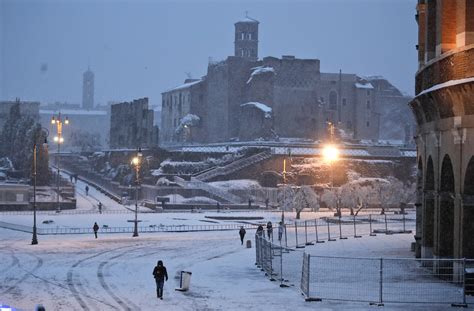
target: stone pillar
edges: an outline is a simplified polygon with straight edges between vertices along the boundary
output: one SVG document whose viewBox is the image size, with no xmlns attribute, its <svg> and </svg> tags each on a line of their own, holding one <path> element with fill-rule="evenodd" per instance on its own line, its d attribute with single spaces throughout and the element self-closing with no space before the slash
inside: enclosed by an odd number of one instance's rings
<svg viewBox="0 0 474 311">
<path fill-rule="evenodd" d="M 424 4 L 418 4 L 417 7 L 417 21 L 419 26 L 418 37 L 418 58 L 419 66 L 423 65 L 424 64 L 426 49 L 426 23 L 427 25 L 426 16 L 426 4 L 422 3 Z"/>
<path fill-rule="evenodd" d="M 425 25 L 426 33 L 426 39 L 425 62 L 427 62 L 435 57 L 436 44 L 437 14 L 437 0 L 427 0 L 426 21 L 426 27 Z"/>
<path fill-rule="evenodd" d="M 456 20 L 456 47 L 462 47 L 470 44 L 474 44 L 474 0 L 457 0 L 456 3 L 457 7 Z"/>
<path fill-rule="evenodd" d="M 437 8 L 436 39 L 436 57 L 456 47 L 456 7 L 457 5 L 455 0 L 437 0 Z"/>
</svg>

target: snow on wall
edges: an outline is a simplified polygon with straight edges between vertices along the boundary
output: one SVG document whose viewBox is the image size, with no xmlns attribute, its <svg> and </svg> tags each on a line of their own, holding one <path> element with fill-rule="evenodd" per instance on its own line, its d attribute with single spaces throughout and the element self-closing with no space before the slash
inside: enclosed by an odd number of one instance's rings
<svg viewBox="0 0 474 311">
<path fill-rule="evenodd" d="M 374 89 L 374 88 L 371 83 L 363 84 L 359 83 L 355 83 L 355 87 L 359 89 Z"/>
<path fill-rule="evenodd" d="M 470 77 L 472 78 L 467 78 L 455 80 L 451 80 L 440 84 L 435 85 L 430 88 L 423 91 L 419 93 L 416 97 L 418 97 L 427 93 L 431 92 L 444 88 L 457 85 L 463 84 L 471 82 L 474 82 L 474 77 Z"/>
<path fill-rule="evenodd" d="M 262 103 L 256 102 L 250 102 L 240 105 L 241 107 L 252 106 L 257 108 L 265 113 L 265 118 L 271 118 L 272 108 L 271 108 L 266 105 Z"/>
<path fill-rule="evenodd" d="M 275 71 L 273 67 L 261 66 L 256 67 L 252 68 L 253 71 L 252 72 L 249 79 L 248 78 L 247 84 L 249 84 L 252 80 L 253 76 L 254 76 L 265 73 L 269 72 L 274 73 L 275 73 Z"/>
</svg>

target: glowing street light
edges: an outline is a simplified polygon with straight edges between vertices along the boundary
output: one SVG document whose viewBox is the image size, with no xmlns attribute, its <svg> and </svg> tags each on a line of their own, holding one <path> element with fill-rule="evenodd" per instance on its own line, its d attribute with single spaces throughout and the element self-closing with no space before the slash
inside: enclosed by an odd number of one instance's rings
<svg viewBox="0 0 474 311">
<path fill-rule="evenodd" d="M 142 154 L 141 153 L 141 149 L 139 148 L 136 156 L 132 158 L 131 163 L 135 168 L 136 175 L 135 186 L 135 213 L 134 226 L 134 230 L 133 237 L 138 237 L 138 220 L 137 216 L 138 210 L 138 195 L 139 179 L 139 175 L 141 162 L 141 158 Z"/>
<path fill-rule="evenodd" d="M 322 154 L 325 161 L 330 162 L 337 161 L 339 157 L 339 151 L 336 146 L 330 145 L 325 145 L 323 149 Z"/>
<path fill-rule="evenodd" d="M 57 210 L 58 214 L 61 210 L 60 205 L 60 198 L 59 200 L 60 194 L 60 144 L 64 143 L 64 139 L 62 136 L 62 130 L 63 124 L 68 125 L 69 121 L 67 117 L 63 120 L 60 111 L 57 116 L 53 116 L 51 120 L 51 124 L 56 126 L 57 135 L 53 138 L 54 142 L 56 142 L 58 146 L 58 150 L 56 158 L 57 174 Z"/>
</svg>

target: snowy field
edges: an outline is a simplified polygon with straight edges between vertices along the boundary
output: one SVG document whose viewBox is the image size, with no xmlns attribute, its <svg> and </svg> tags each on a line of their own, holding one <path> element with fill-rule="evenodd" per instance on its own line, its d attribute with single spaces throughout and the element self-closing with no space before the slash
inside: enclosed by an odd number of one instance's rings
<svg viewBox="0 0 474 311">
<path fill-rule="evenodd" d="M 31 233 L 0 229 L 0 304 L 12 305 L 19 310 L 33 310 L 35 305 L 42 304 L 49 310 L 261 310 L 363 310 L 380 309 L 364 303 L 328 301 L 318 302 L 305 302 L 299 290 L 299 275 L 288 276 L 290 288 L 280 288 L 278 282 L 270 282 L 255 265 L 255 248 L 248 249 L 241 245 L 236 231 L 165 233 L 144 233 L 134 239 L 128 234 L 100 234 L 97 240 L 91 234 L 69 235 L 39 235 L 39 245 L 31 246 Z M 40 213 L 38 219 L 41 226 L 63 226 L 90 227 L 96 221 L 102 225 L 133 225 L 127 221 L 134 217 L 128 210 L 93 189 L 86 196 L 83 189 L 84 184 L 78 183 L 77 194 L 79 215 L 68 214 Z M 306 251 L 314 255 L 377 257 L 412 257 L 409 244 L 414 241 L 412 234 L 400 234 L 342 240 L 307 247 Z M 259 216 L 264 218 L 255 222 L 279 221 L 281 215 L 277 213 L 251 212 L 227 213 L 208 212 L 204 213 L 182 213 L 140 214 L 139 218 L 148 224 L 199 224 L 210 219 L 204 216 Z M 165 285 L 164 300 L 157 300 L 152 270 L 158 259 L 163 260 L 169 271 L 170 279 Z M 450 310 L 449 305 L 424 305 L 386 304 L 383 310 Z M 14 215 L 0 213 L 0 221 L 31 226 L 32 214 Z M 179 273 L 183 270 L 192 272 L 191 286 L 188 292 L 174 291 L 179 285 Z M 293 251 L 295 260 L 286 264 L 295 265 L 294 271 L 300 270 L 302 251 Z M 302 218 L 311 219 L 321 216 L 313 213 L 303 213 Z M 105 213 L 99 214 L 97 208 L 98 201 L 102 202 Z M 290 222 L 294 219 L 294 213 L 285 213 L 285 219 Z M 248 230 L 246 238 L 253 240 L 253 230 Z M 54 220 L 52 224 L 42 224 L 42 220 Z M 215 220 L 219 223 L 230 223 L 225 220 Z"/>
</svg>

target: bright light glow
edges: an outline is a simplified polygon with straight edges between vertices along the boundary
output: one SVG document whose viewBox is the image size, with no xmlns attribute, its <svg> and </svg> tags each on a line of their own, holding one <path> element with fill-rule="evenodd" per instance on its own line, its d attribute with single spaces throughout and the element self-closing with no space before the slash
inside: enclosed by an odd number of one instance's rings
<svg viewBox="0 0 474 311">
<path fill-rule="evenodd" d="M 138 163 L 140 162 L 138 157 L 134 157 L 132 160 L 131 164 L 136 165 L 140 164 Z"/>
<path fill-rule="evenodd" d="M 59 140 L 57 136 L 54 136 L 54 142 L 58 142 L 58 140 Z"/>
<path fill-rule="evenodd" d="M 51 120 L 51 124 L 55 124 L 55 119 L 54 116 Z"/>
<path fill-rule="evenodd" d="M 65 142 L 64 141 L 64 139 L 62 136 L 59 141 L 61 143 Z"/>
<path fill-rule="evenodd" d="M 338 160 L 339 156 L 339 151 L 335 146 L 331 145 L 326 145 L 323 149 L 322 154 L 324 158 L 324 160 L 330 162 Z"/>
<path fill-rule="evenodd" d="M 69 121 L 68 118 L 66 118 L 64 123 L 67 125 L 68 123 L 69 125 Z"/>
</svg>

